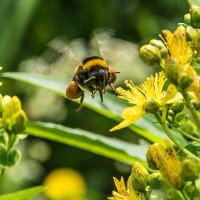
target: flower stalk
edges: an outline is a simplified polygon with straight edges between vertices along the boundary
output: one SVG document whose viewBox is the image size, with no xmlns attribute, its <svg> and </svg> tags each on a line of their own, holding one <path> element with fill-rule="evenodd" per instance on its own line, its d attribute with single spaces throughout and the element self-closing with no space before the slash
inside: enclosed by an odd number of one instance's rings
<svg viewBox="0 0 200 200">
<path fill-rule="evenodd" d="M 194 107 L 194 106 L 191 102 L 187 92 L 183 92 L 182 94 L 186 102 L 186 105 L 190 111 L 199 130 L 200 130 L 200 116 Z"/>
<path fill-rule="evenodd" d="M 175 138 L 171 132 L 169 130 L 166 125 L 165 121 L 162 121 L 161 118 L 160 114 L 158 113 L 157 112 L 156 117 L 162 128 L 167 135 L 174 143 L 182 152 L 190 157 L 194 158 L 196 160 L 200 160 L 199 158 L 183 147 L 181 143 L 175 139 Z"/>
</svg>

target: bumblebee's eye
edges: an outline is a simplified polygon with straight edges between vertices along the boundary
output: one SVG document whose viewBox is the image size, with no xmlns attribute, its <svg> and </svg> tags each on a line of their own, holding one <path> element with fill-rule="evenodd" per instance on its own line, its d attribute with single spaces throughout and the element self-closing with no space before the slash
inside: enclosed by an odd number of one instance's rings
<svg viewBox="0 0 200 200">
<path fill-rule="evenodd" d="M 106 72 L 104 69 L 100 69 L 99 72 L 99 73 L 101 76 L 105 76 Z"/>
<path fill-rule="evenodd" d="M 92 71 L 90 75 L 93 77 L 97 77 L 98 75 L 98 71 L 93 71 L 93 73 Z"/>
</svg>

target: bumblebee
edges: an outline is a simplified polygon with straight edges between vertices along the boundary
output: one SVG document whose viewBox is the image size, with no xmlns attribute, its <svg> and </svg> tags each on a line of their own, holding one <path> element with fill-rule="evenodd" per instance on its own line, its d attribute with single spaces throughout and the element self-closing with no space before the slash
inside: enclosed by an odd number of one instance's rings
<svg viewBox="0 0 200 200">
<path fill-rule="evenodd" d="M 71 82 L 69 84 L 66 90 L 66 96 L 71 99 L 75 99 L 80 98 L 80 106 L 78 110 L 82 107 L 82 105 L 84 98 L 84 92 L 87 90 L 91 92 L 92 99 L 93 98 L 94 98 L 96 92 L 98 91 L 100 95 L 101 100 L 103 103 L 103 93 L 105 93 L 105 89 L 108 84 L 112 89 L 114 89 L 115 90 L 112 84 L 115 82 L 116 78 L 116 73 L 113 68 L 109 66 L 109 65 L 103 58 L 96 56 L 91 56 L 93 57 L 88 57 L 84 59 L 82 63 L 78 64 L 78 65 L 75 69 L 73 78 Z"/>
</svg>

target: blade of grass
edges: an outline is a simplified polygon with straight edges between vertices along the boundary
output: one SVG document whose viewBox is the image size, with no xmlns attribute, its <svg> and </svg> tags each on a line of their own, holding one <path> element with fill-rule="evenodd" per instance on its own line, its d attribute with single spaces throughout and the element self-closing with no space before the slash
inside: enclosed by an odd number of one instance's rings
<svg viewBox="0 0 200 200">
<path fill-rule="evenodd" d="M 96 97 L 92 100 L 91 96 L 86 94 L 85 97 L 84 102 L 84 106 L 85 106 L 96 112 L 100 114 L 116 121 L 121 121 L 121 115 L 122 111 L 127 105 L 123 101 L 119 99 L 114 95 L 110 94 L 106 91 L 103 104 L 100 99 L 101 98 Z M 61 96 L 66 97 L 65 95 L 65 91 L 68 84 L 66 82 L 59 80 L 53 78 L 48 76 L 35 74 L 26 73 L 12 72 L 8 72 L 1 75 L 4 77 L 11 78 L 17 80 L 34 85 L 40 87 L 47 89 Z M 159 128 L 157 128 L 157 125 L 151 121 L 145 118 L 142 118 L 128 128 L 151 142 L 159 142 L 161 143 L 164 137 L 166 137 L 163 133 L 163 131 Z M 79 100 L 74 100 L 74 102 L 79 103 Z"/>
<path fill-rule="evenodd" d="M 141 161 L 145 164 L 147 147 L 140 145 L 132 144 L 116 139 L 110 138 L 80 129 L 75 129 L 56 124 L 51 123 L 37 122 L 29 122 L 27 127 L 26 132 L 33 136 L 34 136 L 54 141 L 69 145 L 89 151 L 97 154 L 129 164 L 133 164 L 134 161 Z"/>
<path fill-rule="evenodd" d="M 37 186 L 35 187 L 34 187 L 23 190 L 12 193 L 7 194 L 3 195 L 0 196 L 0 200 L 25 200 L 30 199 L 34 196 L 40 193 L 44 190 L 44 187 L 42 186 Z"/>
<path fill-rule="evenodd" d="M 7 0 L 5 1 L 1 1 L 1 9 L 0 7 L 1 14 L 0 18 L 1 26 L 2 27 L 0 31 L 0 57 L 1 65 L 6 65 L 6 66 L 7 71 L 10 67 L 13 60 L 17 54 L 17 51 L 19 51 L 19 47 L 27 26 L 30 20 L 41 0 L 19 0 L 17 1 Z"/>
</svg>

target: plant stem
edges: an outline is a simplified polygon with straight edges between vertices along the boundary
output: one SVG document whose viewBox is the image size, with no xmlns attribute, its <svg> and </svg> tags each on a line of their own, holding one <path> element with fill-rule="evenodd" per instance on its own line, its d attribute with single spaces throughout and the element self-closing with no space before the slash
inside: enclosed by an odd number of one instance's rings
<svg viewBox="0 0 200 200">
<path fill-rule="evenodd" d="M 159 114 L 156 115 L 156 116 L 161 125 L 163 129 L 167 135 L 174 143 L 180 150 L 182 150 L 183 153 L 187 155 L 196 159 L 196 160 L 200 160 L 200 159 L 193 154 L 182 146 L 182 144 L 178 141 L 177 141 L 173 135 L 172 133 L 171 135 L 171 133 L 167 127 L 165 121 L 161 121 L 161 118 Z"/>
<path fill-rule="evenodd" d="M 144 193 L 145 200 L 150 200 L 150 195 L 146 193 Z"/>
<path fill-rule="evenodd" d="M 145 199 L 146 200 L 150 200 L 150 195 L 152 191 L 151 187 L 149 186 L 148 185 L 145 189 L 144 195 Z"/>
<path fill-rule="evenodd" d="M 184 190 L 181 191 L 181 192 L 183 196 L 186 200 L 190 200 L 190 199 Z"/>
<path fill-rule="evenodd" d="M 200 117 L 197 112 L 190 100 L 189 96 L 188 96 L 187 92 L 182 92 L 182 94 L 185 99 L 187 108 L 189 109 L 194 119 L 199 130 L 200 130 Z"/>
<path fill-rule="evenodd" d="M 189 139 L 190 139 L 199 143 L 200 143 L 200 139 L 193 137 L 195 136 L 190 135 L 181 129 L 179 127 L 177 130 L 182 134 Z"/>
</svg>

